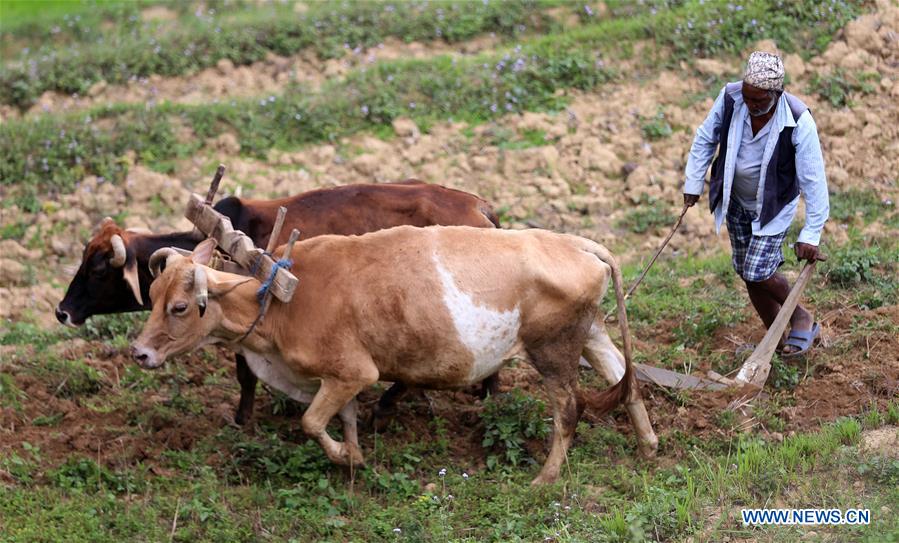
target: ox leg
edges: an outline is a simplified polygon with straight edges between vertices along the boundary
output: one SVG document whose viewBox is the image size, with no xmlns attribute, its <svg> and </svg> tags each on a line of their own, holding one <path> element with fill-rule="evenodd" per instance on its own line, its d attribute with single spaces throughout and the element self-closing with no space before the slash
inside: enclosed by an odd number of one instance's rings
<svg viewBox="0 0 899 543">
<path fill-rule="evenodd" d="M 567 457 L 567 452 L 573 439 L 583 406 L 578 404 L 577 380 L 570 379 L 565 382 L 553 378 L 544 380 L 544 386 L 552 404 L 553 416 L 553 427 L 552 442 L 549 454 L 538 476 L 532 481 L 532 485 L 553 483 L 558 479 L 561 468 Z"/>
<path fill-rule="evenodd" d="M 249 367 L 246 358 L 240 354 L 235 355 L 237 378 L 241 388 L 241 393 L 238 407 L 235 413 L 234 418 L 235 424 L 244 425 L 249 421 L 252 416 L 254 405 L 256 387 L 258 379 Z"/>
<path fill-rule="evenodd" d="M 409 388 L 401 382 L 395 382 L 383 393 L 373 408 L 371 415 L 371 425 L 377 432 L 382 432 L 386 429 L 388 420 L 395 414 L 397 402 L 408 393 Z"/>
<path fill-rule="evenodd" d="M 478 392 L 478 397 L 483 400 L 488 396 L 495 396 L 499 391 L 499 371 L 489 376 L 482 381 L 480 389 Z"/>
<path fill-rule="evenodd" d="M 617 384 L 624 375 L 625 361 L 623 356 L 608 336 L 603 326 L 595 324 L 591 327 L 588 340 L 583 351 L 583 355 L 595 370 L 604 376 L 610 385 Z M 637 436 L 639 452 L 645 457 L 650 457 L 654 456 L 658 447 L 658 439 L 654 432 L 642 399 L 639 385 L 633 377 L 633 381 L 629 389 L 629 394 L 625 401 L 625 407 Z"/>
<path fill-rule="evenodd" d="M 357 401 L 353 398 L 337 412 L 342 424 L 344 440 L 349 443 L 358 448 L 357 411 Z M 309 405 L 314 401 L 315 394 L 299 389 L 293 389 L 287 392 L 290 398 L 305 405 Z"/>
<path fill-rule="evenodd" d="M 359 446 L 357 424 L 357 402 L 354 396 L 339 412 L 338 415 L 342 421 L 344 441 L 357 450 L 361 450 Z"/>
<path fill-rule="evenodd" d="M 578 421 L 583 409 L 583 403 L 579 403 L 578 376 L 579 357 L 588 334 L 588 323 L 576 322 L 559 331 L 555 338 L 544 343 L 538 343 L 527 348 L 528 359 L 543 377 L 544 386 L 553 409 L 553 432 L 550 450 L 546 460 L 538 476 L 532 481 L 532 485 L 552 483 L 558 479 L 562 465 L 567 460 L 567 452 L 573 439 Z"/>
<path fill-rule="evenodd" d="M 602 326 L 594 323 L 590 330 L 583 354 L 584 357 L 597 372 L 611 385 L 618 383 L 623 378 L 625 371 L 625 362 L 623 356 L 615 346 Z"/>
<path fill-rule="evenodd" d="M 305 433 L 311 437 L 317 440 L 330 460 L 336 464 L 361 466 L 365 461 L 359 448 L 354 423 L 348 432 L 345 424 L 345 442 L 339 442 L 330 437 L 327 432 L 327 423 L 340 411 L 344 415 L 351 415 L 355 421 L 355 397 L 363 388 L 372 384 L 378 379 L 376 369 L 374 379 L 362 381 L 358 380 L 350 381 L 345 381 L 333 378 L 322 379 L 321 386 L 312 401 L 302 418 L 302 426 Z M 350 403 L 350 412 L 344 411 Z"/>
</svg>

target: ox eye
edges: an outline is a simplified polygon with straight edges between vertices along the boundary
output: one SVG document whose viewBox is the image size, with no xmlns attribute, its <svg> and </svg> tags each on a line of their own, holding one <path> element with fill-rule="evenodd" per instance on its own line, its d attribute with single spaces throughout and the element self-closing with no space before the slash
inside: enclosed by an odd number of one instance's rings
<svg viewBox="0 0 899 543">
<path fill-rule="evenodd" d="M 99 275 L 103 275 L 108 271 L 108 267 L 105 260 L 94 265 L 91 269 L 92 273 Z"/>
<path fill-rule="evenodd" d="M 182 314 L 187 310 L 188 306 L 187 302 L 179 302 L 174 304 L 171 310 L 173 314 L 177 315 Z"/>
</svg>

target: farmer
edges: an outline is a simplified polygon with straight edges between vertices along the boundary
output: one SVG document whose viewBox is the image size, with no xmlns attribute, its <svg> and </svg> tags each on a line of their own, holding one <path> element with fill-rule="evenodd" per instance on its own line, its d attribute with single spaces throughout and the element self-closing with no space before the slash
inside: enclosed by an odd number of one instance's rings
<svg viewBox="0 0 899 543">
<path fill-rule="evenodd" d="M 797 259 L 813 261 L 819 258 L 818 247 L 822 230 L 830 212 L 824 164 L 815 122 L 808 108 L 794 96 L 784 91 L 784 66 L 778 55 L 755 51 L 749 58 L 743 80 L 727 84 L 719 94 L 708 116 L 696 132 L 685 170 L 684 204 L 690 207 L 697 202 L 704 188 L 706 171 L 712 163 L 709 200 L 718 232 L 725 219 L 732 248 L 734 269 L 744 281 L 752 304 L 767 328 L 771 326 L 790 290 L 787 279 L 776 271 L 783 262 L 782 244 L 797 210 L 800 193 L 805 199 L 805 223 L 794 246 Z M 781 351 L 783 357 L 797 356 L 808 351 L 819 332 L 819 326 L 807 309 L 798 304 L 790 319 L 790 331 Z"/>
</svg>

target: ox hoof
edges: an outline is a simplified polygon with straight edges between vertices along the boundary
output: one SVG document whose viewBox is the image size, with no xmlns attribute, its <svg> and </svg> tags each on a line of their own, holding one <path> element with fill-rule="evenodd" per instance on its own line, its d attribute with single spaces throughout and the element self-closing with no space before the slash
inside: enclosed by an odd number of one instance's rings
<svg viewBox="0 0 899 543">
<path fill-rule="evenodd" d="M 658 440 L 654 435 L 652 440 L 644 441 L 640 441 L 638 447 L 639 452 L 642 457 L 646 459 L 650 459 L 655 458 L 658 448 Z"/>
<path fill-rule="evenodd" d="M 250 419 L 250 415 L 246 413 L 242 410 L 238 409 L 235 413 L 233 420 L 236 425 L 240 426 L 244 426 L 248 423 Z"/>
<path fill-rule="evenodd" d="M 359 447 L 351 444 L 341 443 L 338 448 L 335 454 L 329 454 L 330 459 L 335 463 L 343 466 L 364 467 L 365 463 L 363 455 Z"/>
</svg>

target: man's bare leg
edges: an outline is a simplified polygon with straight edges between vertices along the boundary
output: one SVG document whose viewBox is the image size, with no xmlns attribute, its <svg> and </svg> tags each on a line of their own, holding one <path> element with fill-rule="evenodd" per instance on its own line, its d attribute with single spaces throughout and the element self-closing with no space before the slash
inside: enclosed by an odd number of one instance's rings
<svg viewBox="0 0 899 543">
<path fill-rule="evenodd" d="M 778 272 L 765 280 L 757 282 L 744 281 L 751 301 L 767 329 L 771 326 L 780 310 L 790 291 L 790 285 L 784 276 Z M 814 322 L 811 314 L 801 305 L 797 305 L 790 319 L 792 329 L 803 331 L 811 330 Z M 784 353 L 788 354 L 797 351 L 796 347 L 787 344 L 784 348 Z"/>
</svg>

